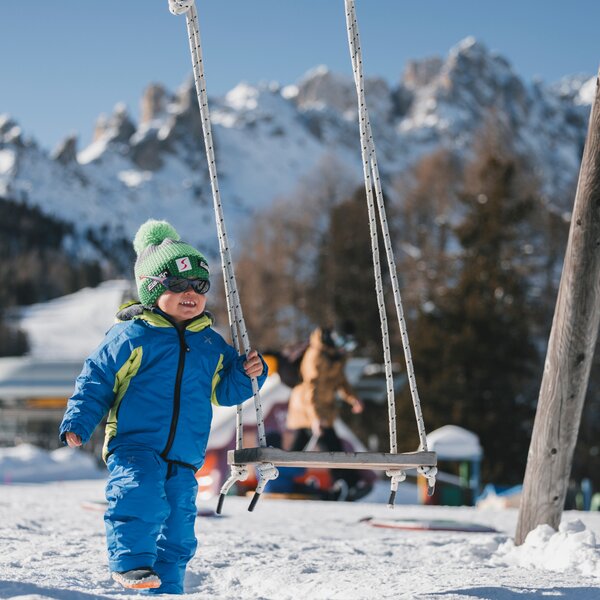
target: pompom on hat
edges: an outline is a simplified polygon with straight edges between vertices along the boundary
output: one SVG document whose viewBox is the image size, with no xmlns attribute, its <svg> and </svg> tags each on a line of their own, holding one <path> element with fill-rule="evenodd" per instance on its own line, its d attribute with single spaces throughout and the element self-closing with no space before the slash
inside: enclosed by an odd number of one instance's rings
<svg viewBox="0 0 600 600">
<path fill-rule="evenodd" d="M 138 292 L 141 303 L 145 306 L 153 306 L 165 289 L 160 283 L 154 280 L 140 278 L 144 276 L 153 276 L 157 277 L 178 276 L 189 278 L 209 279 L 209 270 L 207 261 L 201 253 L 190 245 L 182 241 L 174 227 L 169 222 L 150 219 L 141 225 L 133 241 L 133 246 L 137 255 L 134 270 Z"/>
</svg>

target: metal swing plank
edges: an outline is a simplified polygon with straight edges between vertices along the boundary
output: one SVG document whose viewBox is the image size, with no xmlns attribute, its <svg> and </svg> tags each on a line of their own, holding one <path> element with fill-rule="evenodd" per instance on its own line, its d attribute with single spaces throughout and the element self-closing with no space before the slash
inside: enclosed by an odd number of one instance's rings
<svg viewBox="0 0 600 600">
<path fill-rule="evenodd" d="M 286 451 L 278 448 L 264 447 L 256 447 L 228 451 L 228 464 L 248 464 L 271 463 L 277 466 L 292 466 L 314 468 L 336 468 L 382 470 L 395 469 L 409 469 L 421 466 L 436 466 L 437 462 L 436 452 L 425 452 L 421 451 L 405 453 L 351 452 Z"/>
</svg>

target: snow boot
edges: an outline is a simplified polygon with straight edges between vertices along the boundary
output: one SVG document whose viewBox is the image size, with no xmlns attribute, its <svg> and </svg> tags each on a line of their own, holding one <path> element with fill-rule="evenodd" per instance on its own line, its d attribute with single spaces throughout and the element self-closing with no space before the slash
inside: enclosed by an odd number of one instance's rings
<svg viewBox="0 0 600 600">
<path fill-rule="evenodd" d="M 160 587 L 161 581 L 157 573 L 151 567 L 141 567 L 122 572 L 112 572 L 112 579 L 119 583 L 124 587 L 130 589 L 147 589 Z"/>
</svg>

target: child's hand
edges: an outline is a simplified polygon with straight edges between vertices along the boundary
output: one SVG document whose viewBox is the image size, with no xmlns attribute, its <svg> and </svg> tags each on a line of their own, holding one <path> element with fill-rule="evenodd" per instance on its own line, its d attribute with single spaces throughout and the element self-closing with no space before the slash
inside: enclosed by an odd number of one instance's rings
<svg viewBox="0 0 600 600">
<path fill-rule="evenodd" d="M 356 398 L 356 400 L 352 406 L 352 411 L 355 415 L 359 415 L 365 408 L 365 406 L 360 398 Z"/>
<path fill-rule="evenodd" d="M 364 404 L 361 399 L 355 397 L 353 398 L 352 409 L 352 413 L 355 414 L 359 414 L 363 412 L 364 408 Z"/>
<path fill-rule="evenodd" d="M 72 432 L 67 432 L 65 435 L 65 439 L 69 447 L 73 448 L 78 447 L 82 445 L 82 442 L 80 436 Z"/>
<path fill-rule="evenodd" d="M 261 375 L 263 371 L 263 364 L 256 350 L 250 350 L 247 356 L 247 360 L 243 363 L 243 367 L 247 376 L 252 377 L 257 377 Z"/>
</svg>

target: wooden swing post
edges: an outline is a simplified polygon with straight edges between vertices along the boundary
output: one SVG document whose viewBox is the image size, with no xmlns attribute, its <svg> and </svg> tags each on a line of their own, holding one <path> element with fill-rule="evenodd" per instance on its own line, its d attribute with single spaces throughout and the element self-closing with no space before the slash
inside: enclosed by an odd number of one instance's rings
<svg viewBox="0 0 600 600">
<path fill-rule="evenodd" d="M 566 497 L 573 455 L 578 433 L 600 321 L 600 86 L 597 77 L 595 98 L 592 107 L 571 222 L 567 247 L 548 347 L 528 458 L 515 540 L 516 545 L 522 544 L 528 533 L 542 523 L 558 529 Z"/>
</svg>

